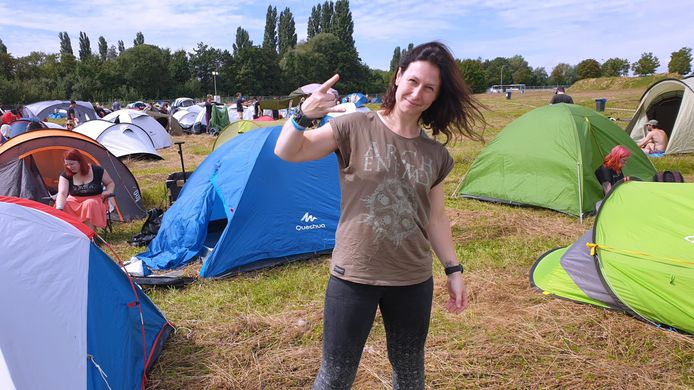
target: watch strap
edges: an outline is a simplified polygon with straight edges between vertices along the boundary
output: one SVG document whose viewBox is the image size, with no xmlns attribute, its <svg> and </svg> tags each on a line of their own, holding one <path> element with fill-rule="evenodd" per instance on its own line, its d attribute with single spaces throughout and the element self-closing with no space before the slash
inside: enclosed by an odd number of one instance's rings
<svg viewBox="0 0 694 390">
<path fill-rule="evenodd" d="M 459 272 L 463 273 L 463 267 L 461 264 L 457 264 L 457 265 L 446 267 L 444 269 L 446 275 L 451 275 L 452 273 Z"/>
</svg>

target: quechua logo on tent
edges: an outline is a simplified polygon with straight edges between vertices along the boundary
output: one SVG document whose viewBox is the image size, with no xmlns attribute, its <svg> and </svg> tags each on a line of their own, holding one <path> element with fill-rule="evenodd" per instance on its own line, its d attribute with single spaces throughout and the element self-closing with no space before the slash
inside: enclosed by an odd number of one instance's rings
<svg viewBox="0 0 694 390">
<path fill-rule="evenodd" d="M 318 218 L 312 215 L 307 211 L 300 219 L 301 222 L 306 223 L 311 223 L 310 225 L 296 225 L 295 228 L 297 231 L 310 230 L 318 229 L 322 229 L 326 228 L 325 224 L 321 223 L 312 223 L 318 221 Z"/>
<path fill-rule="evenodd" d="M 694 235 L 692 235 L 684 237 L 684 239 L 690 243 L 694 244 Z"/>
</svg>

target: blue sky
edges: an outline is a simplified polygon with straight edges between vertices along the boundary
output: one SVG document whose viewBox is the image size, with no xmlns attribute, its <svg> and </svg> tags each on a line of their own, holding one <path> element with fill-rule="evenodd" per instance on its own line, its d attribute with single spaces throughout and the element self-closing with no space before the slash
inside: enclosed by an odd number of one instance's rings
<svg viewBox="0 0 694 390">
<path fill-rule="evenodd" d="M 557 0 L 535 1 L 501 0 L 350 0 L 350 6 L 355 26 L 354 37 L 357 49 L 363 61 L 372 68 L 387 69 L 395 47 L 437 40 L 448 44 L 457 58 L 474 58 L 491 59 L 498 56 L 509 57 L 520 53 L 532 67 L 544 66 L 548 74 L 557 63 L 564 62 L 574 65 L 586 58 L 593 58 L 601 62 L 612 57 L 626 58 L 632 63 L 644 52 L 651 52 L 660 59 L 660 71 L 665 71 L 672 52 L 684 47 L 694 48 L 694 11 L 689 0 L 656 1 L 652 0 Z M 203 0 L 99 0 L 95 1 L 73 0 L 0 0 L 0 37 L 14 57 L 27 55 L 32 51 L 59 52 L 58 32 L 69 32 L 75 54 L 79 48 L 79 31 L 86 32 L 96 53 L 99 36 L 104 36 L 110 46 L 120 40 L 130 47 L 137 32 L 142 30 L 146 42 L 174 50 L 183 49 L 190 52 L 201 41 L 215 48 L 231 50 L 237 26 L 246 29 L 255 45 L 262 43 L 267 5 L 272 4 L 280 12 L 287 6 L 293 13 L 299 40 L 306 39 L 306 25 L 312 6 L 320 2 L 291 0 L 280 2 L 245 0 L 222 2 Z"/>
</svg>

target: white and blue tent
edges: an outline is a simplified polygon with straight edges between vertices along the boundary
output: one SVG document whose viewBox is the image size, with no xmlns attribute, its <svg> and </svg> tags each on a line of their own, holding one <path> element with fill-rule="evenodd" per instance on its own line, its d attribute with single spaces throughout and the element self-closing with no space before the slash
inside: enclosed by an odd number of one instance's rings
<svg viewBox="0 0 694 390">
<path fill-rule="evenodd" d="M 0 329 L 0 389 L 133 389 L 144 388 L 147 372 L 159 355 L 173 328 L 140 288 L 93 242 L 94 232 L 77 220 L 51 207 L 26 199 L 0 197 L 0 254 L 0 308 L 3 314 Z"/>
<path fill-rule="evenodd" d="M 295 163 L 283 161 L 274 154 L 274 149 L 281 127 L 258 129 L 235 137 L 210 154 L 187 181 L 175 203 L 164 215 L 159 232 L 146 251 L 136 256 L 152 269 L 173 269 L 202 257 L 204 261 L 199 274 L 204 277 L 217 277 L 260 268 L 300 258 L 331 251 L 334 246 L 335 233 L 339 217 L 340 195 L 337 160 L 334 153 L 318 161 Z"/>
</svg>

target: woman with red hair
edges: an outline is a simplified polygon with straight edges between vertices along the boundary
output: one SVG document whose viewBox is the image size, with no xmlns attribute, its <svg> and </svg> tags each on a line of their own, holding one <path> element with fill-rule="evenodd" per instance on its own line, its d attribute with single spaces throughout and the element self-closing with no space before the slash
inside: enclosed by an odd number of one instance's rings
<svg viewBox="0 0 694 390">
<path fill-rule="evenodd" d="M 617 145 L 612 149 L 610 153 L 605 156 L 603 163 L 595 172 L 595 174 L 602 186 L 605 195 L 607 194 L 615 184 L 621 180 L 629 180 L 623 174 L 622 170 L 631 153 L 627 148 L 621 145 Z"/>
<path fill-rule="evenodd" d="M 106 226 L 107 201 L 109 197 L 113 196 L 115 184 L 109 175 L 102 167 L 90 164 L 81 152 L 76 149 L 72 149 L 65 152 L 64 157 L 65 170 L 61 173 L 56 200 L 56 208 L 75 216 L 91 228 Z"/>
</svg>

